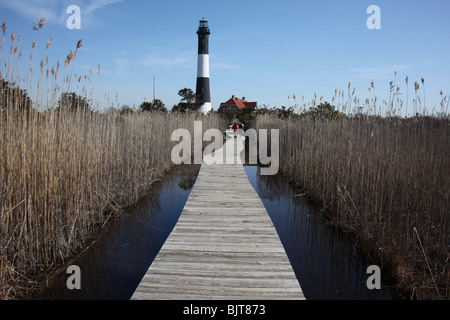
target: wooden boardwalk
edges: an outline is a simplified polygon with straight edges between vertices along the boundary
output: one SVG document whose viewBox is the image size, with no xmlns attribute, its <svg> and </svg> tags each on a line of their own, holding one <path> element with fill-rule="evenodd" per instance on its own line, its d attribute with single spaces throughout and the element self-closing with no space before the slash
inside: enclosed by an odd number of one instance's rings
<svg viewBox="0 0 450 320">
<path fill-rule="evenodd" d="M 304 299 L 303 293 L 275 228 L 261 200 L 248 180 L 245 170 L 238 155 L 242 149 L 243 138 L 231 139 L 227 141 L 222 149 L 213 156 L 223 156 L 227 164 L 204 164 L 209 158 L 205 155 L 198 177 L 179 219 L 176 225 L 136 289 L 131 299 L 146 299 L 183 300 L 187 299 L 210 300 Z M 240 147 L 234 149 L 235 144 Z"/>
</svg>

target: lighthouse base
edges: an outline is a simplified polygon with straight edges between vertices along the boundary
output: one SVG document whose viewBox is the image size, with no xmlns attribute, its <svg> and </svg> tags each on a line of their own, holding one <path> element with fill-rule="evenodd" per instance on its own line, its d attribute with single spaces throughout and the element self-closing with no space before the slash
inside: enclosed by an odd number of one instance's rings
<svg viewBox="0 0 450 320">
<path fill-rule="evenodd" d="M 198 111 L 203 113 L 205 114 L 209 112 L 209 111 L 213 109 L 212 108 L 211 102 L 205 102 L 198 110 Z"/>
</svg>

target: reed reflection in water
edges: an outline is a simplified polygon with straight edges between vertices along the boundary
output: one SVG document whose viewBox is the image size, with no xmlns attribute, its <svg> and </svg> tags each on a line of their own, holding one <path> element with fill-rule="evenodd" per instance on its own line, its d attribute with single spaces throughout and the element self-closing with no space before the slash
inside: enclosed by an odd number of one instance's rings
<svg viewBox="0 0 450 320">
<path fill-rule="evenodd" d="M 170 172 L 164 180 L 155 184 L 148 196 L 133 207 L 128 209 L 125 214 L 108 225 L 102 233 L 98 241 L 71 263 L 80 267 L 81 275 L 81 290 L 69 290 L 66 286 L 66 281 L 69 277 L 63 269 L 59 276 L 52 280 L 49 288 L 37 298 L 67 300 L 71 299 L 82 300 L 102 299 L 106 300 L 121 299 L 129 299 L 178 220 L 197 177 L 201 165 L 182 165 Z"/>
<path fill-rule="evenodd" d="M 250 181 L 262 200 L 275 226 L 293 267 L 305 295 L 306 299 L 393 299 L 390 293 L 385 287 L 380 290 L 369 290 L 365 284 L 369 276 L 366 272 L 368 266 L 372 264 L 358 253 L 352 241 L 342 233 L 326 225 L 320 216 L 320 209 L 302 197 L 296 196 L 293 188 L 281 175 L 269 176 L 259 176 L 259 166 L 246 166 L 245 170 Z"/>
</svg>

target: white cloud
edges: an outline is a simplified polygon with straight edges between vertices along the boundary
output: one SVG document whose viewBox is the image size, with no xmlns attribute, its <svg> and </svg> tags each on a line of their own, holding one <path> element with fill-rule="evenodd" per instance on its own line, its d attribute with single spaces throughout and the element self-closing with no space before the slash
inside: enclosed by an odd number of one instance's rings
<svg viewBox="0 0 450 320">
<path fill-rule="evenodd" d="M 160 54 L 149 54 L 137 60 L 137 64 L 142 66 L 151 67 L 176 68 L 184 67 L 189 68 L 196 68 L 197 64 L 197 55 L 193 52 L 185 52 L 177 54 L 164 56 Z M 214 69 L 235 70 L 240 68 L 240 66 L 236 64 L 222 62 L 211 62 L 210 67 Z"/>
<path fill-rule="evenodd" d="M 117 75 L 120 77 L 125 77 L 130 75 L 130 63 L 127 59 L 123 58 L 115 58 L 112 60 L 116 63 L 117 69 Z"/>
<path fill-rule="evenodd" d="M 182 53 L 172 56 L 164 56 L 164 57 L 154 54 L 150 54 L 145 56 L 136 62 L 140 65 L 150 67 L 162 67 L 169 68 L 187 66 L 192 66 L 193 63 L 196 63 L 196 59 L 192 53 Z"/>
<path fill-rule="evenodd" d="M 46 22 L 58 24 L 66 23 L 66 19 L 70 16 L 65 12 L 70 5 L 74 4 L 74 0 L 0 0 L 0 6 L 4 6 L 17 13 L 23 17 L 30 20 L 35 21 L 39 20 L 41 18 L 45 18 Z M 94 15 L 94 11 L 101 9 L 109 5 L 119 3 L 126 0 L 86 0 L 84 1 L 76 1 L 76 5 L 80 6 L 82 26 L 95 24 L 96 20 Z"/>
<path fill-rule="evenodd" d="M 407 69 L 407 66 L 401 65 L 389 65 L 391 66 L 367 67 L 354 68 L 350 70 L 357 75 L 357 77 L 364 80 L 387 79 L 393 79 L 394 75 L 394 71 L 400 72 L 401 71 Z"/>
<path fill-rule="evenodd" d="M 47 22 L 57 22 L 59 18 L 61 10 L 61 0 L 13 0 L 15 1 L 7 0 L 0 0 L 0 5 L 4 6 L 28 19 L 35 21 L 41 18 L 45 18 Z"/>
<path fill-rule="evenodd" d="M 235 64 L 224 63 L 220 62 L 213 62 L 215 63 L 211 63 L 211 68 L 214 69 L 222 69 L 235 70 L 240 68 L 240 66 Z"/>
<path fill-rule="evenodd" d="M 126 0 L 91 0 L 87 6 L 86 4 L 86 13 L 89 14 L 96 10 L 100 9 L 108 5 L 118 3 L 125 1 Z"/>
</svg>

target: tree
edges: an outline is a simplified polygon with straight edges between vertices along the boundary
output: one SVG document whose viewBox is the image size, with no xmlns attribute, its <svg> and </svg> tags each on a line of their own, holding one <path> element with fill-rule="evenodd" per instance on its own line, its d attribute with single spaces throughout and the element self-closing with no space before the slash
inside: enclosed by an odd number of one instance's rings
<svg viewBox="0 0 450 320">
<path fill-rule="evenodd" d="M 280 109 L 276 109 L 276 111 L 275 111 L 278 117 L 278 118 L 283 119 L 287 119 L 293 116 L 294 115 L 294 111 L 293 107 L 290 107 L 288 108 L 282 105 Z"/>
<path fill-rule="evenodd" d="M 192 89 L 188 88 L 184 88 L 184 89 L 179 90 L 178 95 L 182 97 L 181 102 L 191 103 L 195 102 L 196 98 L 194 93 L 193 93 Z"/>
<path fill-rule="evenodd" d="M 255 109 L 251 108 L 244 108 L 237 116 L 238 120 L 245 125 L 246 128 L 249 128 L 252 121 L 256 118 L 256 114 Z"/>
<path fill-rule="evenodd" d="M 130 106 L 126 105 L 122 105 L 122 108 L 120 110 L 120 115 L 122 115 L 133 114 L 133 110 Z"/>
<path fill-rule="evenodd" d="M 184 89 L 179 90 L 178 95 L 182 98 L 180 102 L 172 107 L 172 112 L 176 112 L 197 111 L 204 102 L 196 99 L 196 96 L 192 90 L 192 89 L 188 88 L 184 88 Z"/>
<path fill-rule="evenodd" d="M 14 110 L 21 110 L 30 111 L 32 107 L 32 103 L 30 99 L 26 90 L 22 90 L 19 86 L 14 86 L 14 84 L 3 79 L 0 79 L 0 110 L 5 110 L 11 108 Z"/>
<path fill-rule="evenodd" d="M 158 111 L 167 112 L 167 109 L 162 101 L 158 99 L 156 99 L 152 102 L 148 102 L 144 101 L 139 107 L 141 111 Z"/>
<path fill-rule="evenodd" d="M 272 110 L 269 105 L 263 104 L 262 106 L 258 107 L 258 109 L 254 111 L 256 115 L 258 115 L 273 114 L 275 109 L 276 108 L 272 108 Z"/>
<path fill-rule="evenodd" d="M 74 92 L 69 93 L 67 92 L 63 92 L 60 97 L 60 98 L 58 102 L 58 111 L 65 110 L 73 112 L 87 112 L 91 111 L 90 106 L 86 98 L 78 95 Z"/>
<path fill-rule="evenodd" d="M 312 108 L 306 112 L 302 113 L 301 116 L 304 117 L 308 117 L 314 119 L 314 120 L 319 119 L 336 119 L 348 117 L 345 114 L 336 110 L 335 107 L 327 102 L 324 102 L 315 107 Z"/>
</svg>

